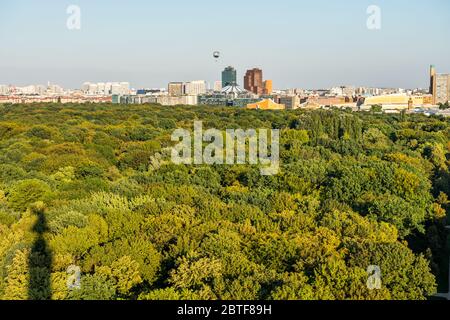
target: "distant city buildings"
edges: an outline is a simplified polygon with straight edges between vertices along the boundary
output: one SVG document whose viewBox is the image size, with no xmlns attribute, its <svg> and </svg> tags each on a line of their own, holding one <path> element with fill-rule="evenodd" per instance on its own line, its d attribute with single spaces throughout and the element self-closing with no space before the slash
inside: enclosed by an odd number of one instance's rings
<svg viewBox="0 0 450 320">
<path fill-rule="evenodd" d="M 195 80 L 197 81 L 183 82 L 172 82 L 168 83 L 167 90 L 159 89 L 139 89 L 132 94 L 120 95 L 122 94 L 112 94 L 112 102 L 115 104 L 132 104 L 155 103 L 165 106 L 186 105 L 198 105 L 198 96 L 207 93 L 207 83 L 203 80 Z"/>
<path fill-rule="evenodd" d="M 429 114 L 441 114 L 436 104 L 445 103 L 450 100 L 450 74 L 438 74 L 434 66 L 430 67 L 430 87 L 426 89 L 376 88 L 370 87 L 338 86 L 327 89 L 306 89 L 298 88 L 274 90 L 272 80 L 263 80 L 263 71 L 258 68 L 251 69 L 246 72 L 243 80 L 244 89 L 238 85 L 236 68 L 229 66 L 223 69 L 221 81 L 216 81 L 211 90 L 205 80 L 198 80 L 186 82 L 170 82 L 165 89 L 132 89 L 129 82 L 100 82 L 96 83 L 86 82 L 82 84 L 81 89 L 66 90 L 56 84 L 19 86 L 9 85 L 0 85 L 0 103 L 26 103 L 41 102 L 64 103 L 80 103 L 91 102 L 95 103 L 136 104 L 153 103 L 165 106 L 182 105 L 202 105 L 244 107 L 251 109 L 270 110 L 283 110 L 330 108 L 349 108 L 353 110 L 371 110 L 375 106 L 381 106 L 383 112 L 399 112 L 403 110 L 410 112 L 420 112 L 417 110 L 429 110 L 423 113 Z"/>
<path fill-rule="evenodd" d="M 21 87 L 9 85 L 10 86 L 4 85 L 0 85 L 0 95 L 24 95 L 28 96 L 49 95 L 60 95 L 66 93 L 63 88 L 57 85 L 48 83 L 48 86 L 40 85 L 30 85 Z"/>
<path fill-rule="evenodd" d="M 444 104 L 450 101 L 450 74 L 440 74 L 436 73 L 435 65 L 430 67 L 430 93 L 433 98 L 433 104 Z"/>
<path fill-rule="evenodd" d="M 197 81 L 183 82 L 170 82 L 168 85 L 168 95 L 176 97 L 176 96 L 191 95 L 197 95 L 206 93 L 207 89 L 207 85 L 206 81 L 202 80 L 195 80 Z"/>
<path fill-rule="evenodd" d="M 81 90 L 84 94 L 89 95 L 111 95 L 116 94 L 121 95 L 130 94 L 130 82 L 112 82 L 102 83 L 104 82 L 94 83 L 86 82 L 82 84 Z"/>
<path fill-rule="evenodd" d="M 252 93 L 241 88 L 236 84 L 232 84 L 234 85 L 229 85 L 223 88 L 219 91 L 215 91 L 211 93 L 208 93 L 198 96 L 198 105 L 227 106 L 245 107 L 247 104 L 257 102 L 261 100 L 258 96 Z"/>
<path fill-rule="evenodd" d="M 330 93 L 331 95 L 340 96 L 354 96 L 356 93 L 356 88 L 351 86 L 343 86 L 339 87 L 335 87 L 331 88 Z"/>
</svg>

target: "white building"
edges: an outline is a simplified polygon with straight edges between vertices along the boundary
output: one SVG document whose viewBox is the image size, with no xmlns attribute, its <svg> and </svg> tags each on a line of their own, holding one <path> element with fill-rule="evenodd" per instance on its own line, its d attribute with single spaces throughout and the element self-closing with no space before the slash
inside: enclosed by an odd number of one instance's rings
<svg viewBox="0 0 450 320">
<path fill-rule="evenodd" d="M 352 86 L 343 86 L 339 87 L 334 87 L 330 89 L 330 95 L 337 96 L 351 96 L 355 95 L 356 91 L 356 88 Z"/>
<path fill-rule="evenodd" d="M 89 86 L 88 93 L 94 95 L 98 94 L 98 85 L 96 84 L 90 84 Z"/>
<path fill-rule="evenodd" d="M 88 92 L 89 94 L 90 82 L 86 82 L 84 83 L 83 83 L 81 88 L 82 92 L 87 94 Z"/>
<path fill-rule="evenodd" d="M 64 91 L 64 89 L 58 85 L 49 83 L 47 87 L 47 93 L 52 94 L 62 94 Z"/>
<path fill-rule="evenodd" d="M 121 90 L 122 94 L 129 94 L 130 92 L 130 83 L 128 82 L 121 82 L 120 85 Z"/>
<path fill-rule="evenodd" d="M 206 81 L 200 80 L 196 81 L 192 81 L 185 84 L 185 94 L 188 95 L 198 95 L 206 93 L 207 89 L 207 85 Z"/>
<path fill-rule="evenodd" d="M 215 81 L 214 86 L 214 91 L 216 92 L 220 92 L 222 89 L 222 81 Z"/>
<path fill-rule="evenodd" d="M 7 95 L 9 92 L 9 86 L 4 85 L 0 85 L 0 95 Z"/>
<path fill-rule="evenodd" d="M 106 82 L 104 88 L 105 95 L 109 95 L 112 94 L 112 83 L 110 82 Z"/>
<path fill-rule="evenodd" d="M 98 83 L 97 86 L 97 90 L 98 94 L 103 95 L 105 95 L 106 94 L 105 89 L 105 83 Z"/>
<path fill-rule="evenodd" d="M 33 85 L 28 85 L 30 86 L 26 86 L 18 88 L 17 87 L 19 93 L 26 95 L 31 95 L 36 94 L 36 87 Z"/>
<path fill-rule="evenodd" d="M 47 88 L 45 86 L 41 85 L 37 85 L 36 88 L 36 93 L 40 95 L 45 95 L 47 91 Z"/>
<path fill-rule="evenodd" d="M 105 82 L 94 83 L 86 82 L 82 84 L 81 90 L 84 94 L 93 95 L 109 95 L 113 94 L 122 95 L 126 95 L 130 93 L 130 82 L 109 82 L 103 83 Z"/>
</svg>

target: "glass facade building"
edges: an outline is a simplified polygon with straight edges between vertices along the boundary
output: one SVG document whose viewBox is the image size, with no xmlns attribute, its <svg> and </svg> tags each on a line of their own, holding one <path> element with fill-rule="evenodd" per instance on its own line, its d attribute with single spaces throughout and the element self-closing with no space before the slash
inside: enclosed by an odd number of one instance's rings
<svg viewBox="0 0 450 320">
<path fill-rule="evenodd" d="M 224 88 L 228 86 L 233 86 L 237 84 L 237 74 L 236 69 L 230 66 L 226 68 L 225 68 L 223 72 L 222 73 L 222 87 Z"/>
</svg>

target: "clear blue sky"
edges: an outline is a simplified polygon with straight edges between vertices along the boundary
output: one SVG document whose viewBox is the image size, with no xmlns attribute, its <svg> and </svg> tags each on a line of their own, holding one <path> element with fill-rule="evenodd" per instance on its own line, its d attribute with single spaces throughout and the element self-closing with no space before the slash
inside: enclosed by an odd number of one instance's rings
<svg viewBox="0 0 450 320">
<path fill-rule="evenodd" d="M 78 88 L 85 81 L 130 81 L 134 87 L 164 87 L 168 81 L 184 81 L 202 79 L 209 81 L 219 80 L 221 71 L 227 64 L 237 67 L 240 83 L 245 70 L 252 67 L 262 67 L 266 79 L 273 79 L 275 88 L 297 87 L 308 88 L 328 87 L 335 85 L 352 85 L 407 87 L 426 87 L 428 83 L 428 69 L 430 64 L 435 64 L 439 72 L 450 72 L 450 0 L 316 0 L 312 1 L 292 0 L 227 0 L 223 1 L 199 0 L 144 1 L 140 0 L 0 0 L 0 84 L 24 84 L 53 82 L 68 87 Z M 378 5 L 382 11 L 382 27 L 380 31 L 368 31 L 366 9 L 371 4 Z M 67 8 L 71 3 L 81 7 L 81 31 L 70 31 L 66 28 Z M 214 50 L 222 52 L 222 58 L 217 62 L 211 57 Z"/>
</svg>

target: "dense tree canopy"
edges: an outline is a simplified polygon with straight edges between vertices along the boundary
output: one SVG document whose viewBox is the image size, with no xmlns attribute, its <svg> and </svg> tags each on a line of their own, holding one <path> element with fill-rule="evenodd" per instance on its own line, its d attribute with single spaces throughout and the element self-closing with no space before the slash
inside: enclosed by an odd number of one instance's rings
<svg viewBox="0 0 450 320">
<path fill-rule="evenodd" d="M 163 107 L 155 105 L 72 105 L 33 104 L 29 105 L 0 105 L 0 299 L 388 299 L 425 299 L 437 292 L 437 283 L 447 282 L 446 213 L 450 207 L 450 120 L 442 118 L 413 115 L 388 115 L 339 111 L 261 111 L 213 107 Z M 202 120 L 204 128 L 230 129 L 271 128 L 281 129 L 280 152 L 281 169 L 278 175 L 263 176 L 256 165 L 175 165 L 170 160 L 171 134 L 175 128 L 192 129 L 196 120 Z M 377 265 L 382 271 L 382 287 L 378 290 L 369 290 L 367 267 Z M 68 266 L 80 267 L 81 280 L 79 289 L 67 287 Z"/>
</svg>

